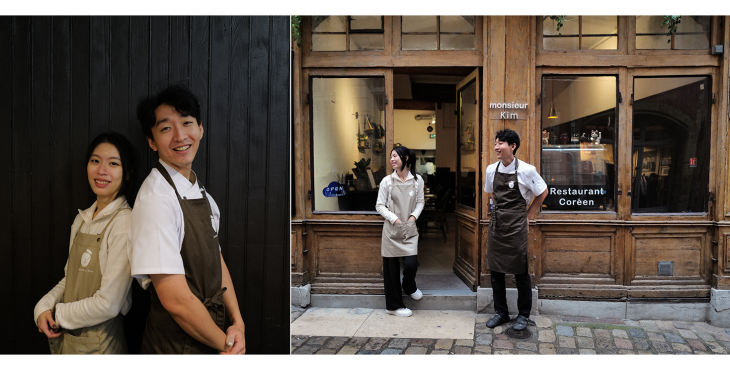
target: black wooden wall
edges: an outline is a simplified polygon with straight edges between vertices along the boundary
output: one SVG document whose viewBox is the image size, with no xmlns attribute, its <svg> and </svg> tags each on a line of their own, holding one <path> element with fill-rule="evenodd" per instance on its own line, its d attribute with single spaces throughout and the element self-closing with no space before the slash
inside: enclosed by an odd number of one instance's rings
<svg viewBox="0 0 730 370">
<path fill-rule="evenodd" d="M 205 133 L 192 169 L 220 207 L 222 215 L 220 235 L 222 251 L 232 276 L 245 324 L 247 353 L 289 353 L 289 92 L 289 17 L 0 17 L 0 298 L 0 315 L 5 323 L 0 346 L 0 353 L 49 353 L 45 337 L 37 331 L 32 318 L 34 304 L 61 279 L 68 252 L 70 228 L 78 209 L 87 208 L 95 201 L 86 178 L 84 155 L 91 138 L 110 129 L 128 136 L 138 151 L 139 185 L 158 158 L 148 146 L 134 113 L 139 99 L 175 82 L 187 85 L 201 100 Z M 139 320 L 148 304 L 134 281 L 136 305 L 129 321 Z"/>
</svg>

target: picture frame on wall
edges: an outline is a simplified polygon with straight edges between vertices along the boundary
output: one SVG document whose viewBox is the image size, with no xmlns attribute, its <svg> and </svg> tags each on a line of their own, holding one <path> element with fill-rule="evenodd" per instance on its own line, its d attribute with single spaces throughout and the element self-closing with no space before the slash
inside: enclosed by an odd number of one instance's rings
<svg viewBox="0 0 730 370">
<path fill-rule="evenodd" d="M 665 167 L 661 167 L 660 174 L 658 175 L 663 176 L 668 176 L 669 172 L 669 166 L 663 166 Z"/>
</svg>

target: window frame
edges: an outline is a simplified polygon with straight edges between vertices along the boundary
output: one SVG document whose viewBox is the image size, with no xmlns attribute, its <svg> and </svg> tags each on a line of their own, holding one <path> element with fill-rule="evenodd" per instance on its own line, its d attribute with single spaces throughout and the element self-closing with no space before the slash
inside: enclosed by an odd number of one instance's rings
<svg viewBox="0 0 730 370">
<path fill-rule="evenodd" d="M 540 210 L 538 218 L 544 220 L 575 220 L 589 214 L 592 220 L 623 220 L 626 213 L 626 192 L 623 188 L 622 176 L 624 159 L 619 149 L 625 139 L 626 132 L 621 126 L 617 126 L 616 143 L 614 149 L 614 163 L 616 167 L 614 190 L 615 210 L 611 211 Z M 626 68 L 617 67 L 607 68 L 573 68 L 551 67 L 537 67 L 535 75 L 536 93 L 540 96 L 543 88 L 543 76 L 580 76 L 584 77 L 597 76 L 615 76 L 617 87 L 617 124 L 622 126 L 621 122 L 625 122 L 627 100 L 625 92 Z M 542 147 L 539 143 L 542 137 L 542 113 L 542 105 L 546 103 L 540 98 L 535 107 L 535 118 L 536 122 L 533 134 L 533 141 L 538 141 L 537 145 L 532 145 L 531 156 L 536 159 L 533 164 L 536 168 L 538 174 L 542 175 Z"/>
<path fill-rule="evenodd" d="M 583 49 L 559 50 L 543 49 L 543 16 L 541 15 L 536 17 L 536 52 L 539 54 L 564 54 L 568 53 L 589 54 L 607 54 L 612 55 L 627 54 L 627 17 L 617 15 L 617 49 Z M 579 33 L 578 37 L 581 38 L 584 36 Z M 582 23 L 578 28 L 582 30 Z M 583 17 L 581 14 L 579 17 Z"/>
<path fill-rule="evenodd" d="M 304 70 L 302 78 L 302 90 L 304 98 L 302 117 L 305 123 L 303 140 L 309 148 L 309 152 L 304 155 L 303 172 L 300 176 L 304 176 L 304 194 L 308 194 L 305 200 L 305 217 L 309 219 L 330 220 L 343 220 L 344 215 L 348 221 L 371 221 L 375 223 L 382 222 L 382 216 L 376 211 L 373 203 L 373 211 L 316 211 L 314 205 L 314 178 L 314 160 L 313 141 L 314 135 L 312 101 L 312 78 L 372 78 L 383 77 L 385 81 L 385 127 L 386 131 L 385 148 L 389 153 L 393 147 L 393 124 L 394 118 L 392 97 L 393 93 L 393 74 L 392 69 L 382 68 L 377 68 L 357 70 L 336 68 L 318 70 Z M 390 175 L 393 170 L 386 165 L 386 175 Z"/>
<path fill-rule="evenodd" d="M 708 206 L 706 212 L 684 213 L 633 213 L 629 198 L 627 220 L 644 222 L 651 221 L 686 221 L 690 222 L 705 221 L 712 221 L 717 201 L 710 200 L 709 193 L 717 194 L 715 173 L 722 170 L 724 163 L 719 164 L 714 161 L 719 135 L 711 134 L 709 153 L 710 162 L 708 170 L 709 174 L 708 183 Z M 717 89 L 717 74 L 714 67 L 679 67 L 666 69 L 644 68 L 629 69 L 627 77 L 627 87 L 629 92 L 628 99 L 632 98 L 635 77 L 679 77 L 706 76 L 710 78 L 712 96 L 718 96 Z M 627 126 L 624 130 L 627 134 L 627 143 L 632 150 L 624 150 L 627 163 L 632 163 L 633 143 L 633 105 L 629 105 L 627 111 Z M 716 134 L 718 127 L 718 104 L 713 103 L 711 98 L 709 116 L 710 124 L 709 131 Z M 631 177 L 631 166 L 624 166 L 628 176 L 627 190 L 632 190 Z"/>
<path fill-rule="evenodd" d="M 399 47 L 398 50 L 411 52 L 416 51 L 425 52 L 423 51 L 430 52 L 443 51 L 452 52 L 475 51 L 479 49 L 477 34 L 477 23 L 479 23 L 479 18 L 475 15 L 474 33 L 464 32 L 441 32 L 441 26 L 440 19 L 443 15 L 435 15 L 436 19 L 436 32 L 403 32 L 403 16 L 398 17 L 401 32 L 397 35 Z M 447 35 L 474 35 L 475 44 L 473 49 L 457 49 L 453 50 L 447 49 L 441 49 L 441 41 L 440 37 L 442 34 Z M 403 35 L 436 35 L 436 49 L 432 50 L 428 49 L 403 49 Z"/>
</svg>

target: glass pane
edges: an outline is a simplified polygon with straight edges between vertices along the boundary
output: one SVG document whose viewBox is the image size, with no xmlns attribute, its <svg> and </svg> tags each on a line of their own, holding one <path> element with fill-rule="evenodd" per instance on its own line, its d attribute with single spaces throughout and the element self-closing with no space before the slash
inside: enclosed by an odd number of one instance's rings
<svg viewBox="0 0 730 370">
<path fill-rule="evenodd" d="M 632 176 L 632 213 L 672 213 L 707 212 L 709 174 L 710 144 L 710 101 L 711 89 L 709 77 L 682 77 L 634 78 L 634 85 Z"/>
<path fill-rule="evenodd" d="M 434 33 L 434 35 L 402 35 L 402 50 L 437 50 L 437 37 Z"/>
<path fill-rule="evenodd" d="M 312 78 L 313 167 L 314 205 L 316 211 L 374 211 L 378 192 L 377 186 L 385 175 L 384 130 L 384 78 L 380 77 L 370 78 Z M 370 181 L 370 173 L 374 178 Z M 363 165 L 356 166 L 356 162 Z"/>
<path fill-rule="evenodd" d="M 312 51 L 346 51 L 346 34 L 312 34 Z"/>
<path fill-rule="evenodd" d="M 617 49 L 617 36 L 613 36 L 609 37 L 582 37 L 582 49 L 593 49 L 597 50 L 602 49 Z"/>
<path fill-rule="evenodd" d="M 645 33 L 667 33 L 667 27 L 662 25 L 663 20 L 663 16 L 636 16 L 636 34 Z"/>
<path fill-rule="evenodd" d="M 380 16 L 351 16 L 350 19 L 351 19 L 350 28 L 352 30 L 383 30 L 382 17 Z"/>
<path fill-rule="evenodd" d="M 441 26 L 440 29 L 441 32 L 464 32 L 475 33 L 475 16 L 441 16 L 440 19 Z"/>
<path fill-rule="evenodd" d="M 313 28 L 312 26 L 313 32 L 346 32 L 346 16 L 312 16 Z"/>
<path fill-rule="evenodd" d="M 582 16 L 582 29 L 583 35 L 598 34 L 617 34 L 617 16 Z"/>
<path fill-rule="evenodd" d="M 543 21 L 543 35 L 556 35 L 560 34 L 565 35 L 578 35 L 579 31 L 578 16 L 566 16 L 560 31 L 557 31 L 557 22 L 549 17 L 545 17 Z"/>
<path fill-rule="evenodd" d="M 437 16 L 402 16 L 402 33 L 417 32 L 437 32 Z"/>
<path fill-rule="evenodd" d="M 636 36 L 636 49 L 671 49 L 671 44 L 667 41 L 670 41 L 670 37 L 666 35 L 657 35 L 653 36 Z"/>
<path fill-rule="evenodd" d="M 383 34 L 350 34 L 350 51 L 361 50 L 384 50 L 384 38 Z"/>
<path fill-rule="evenodd" d="M 547 37 L 543 38 L 543 50 L 577 50 L 579 46 L 579 40 L 577 36 L 575 37 Z"/>
<path fill-rule="evenodd" d="M 707 16 L 682 16 L 680 24 L 678 26 L 677 31 L 678 33 L 689 32 L 700 32 L 709 33 L 710 31 L 711 17 Z"/>
<path fill-rule="evenodd" d="M 449 35 L 441 34 L 440 39 L 440 50 L 464 50 L 475 49 L 475 35 Z"/>
<path fill-rule="evenodd" d="M 675 49 L 709 49 L 710 45 L 709 34 L 694 34 L 686 35 L 676 34 L 675 37 Z"/>
<path fill-rule="evenodd" d="M 617 80 L 616 76 L 545 76 L 543 80 L 543 104 L 541 113 L 542 137 L 541 175 L 548 186 L 548 195 L 543 204 L 543 210 L 600 211 L 615 211 L 615 200 L 616 168 L 614 158 L 616 139 L 616 98 Z"/>
<path fill-rule="evenodd" d="M 460 148 L 457 159 L 458 163 L 457 170 L 457 203 L 471 208 L 475 208 L 476 191 L 476 174 L 478 170 L 478 151 L 476 145 L 476 141 L 479 131 L 478 122 L 477 101 L 477 91 L 476 82 L 475 80 L 458 92 L 459 103 L 458 110 L 459 110 L 457 126 L 458 132 L 458 145 Z"/>
</svg>

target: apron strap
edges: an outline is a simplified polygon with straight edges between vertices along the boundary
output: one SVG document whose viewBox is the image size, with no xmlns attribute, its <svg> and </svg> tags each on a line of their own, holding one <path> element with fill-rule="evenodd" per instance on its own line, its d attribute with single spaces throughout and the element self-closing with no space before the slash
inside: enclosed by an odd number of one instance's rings
<svg viewBox="0 0 730 370">
<path fill-rule="evenodd" d="M 108 221 L 99 235 L 104 235 L 106 230 L 109 225 L 120 211 L 124 209 L 132 209 L 128 207 L 123 207 L 125 208 L 121 208 L 114 212 L 114 213 L 109 221 Z"/>
<path fill-rule="evenodd" d="M 209 307 L 214 306 L 223 305 L 223 295 L 226 291 L 227 289 L 228 288 L 224 287 L 216 291 L 216 292 L 213 296 L 209 298 L 204 298 L 206 299 L 202 302 L 205 307 Z"/>
</svg>

